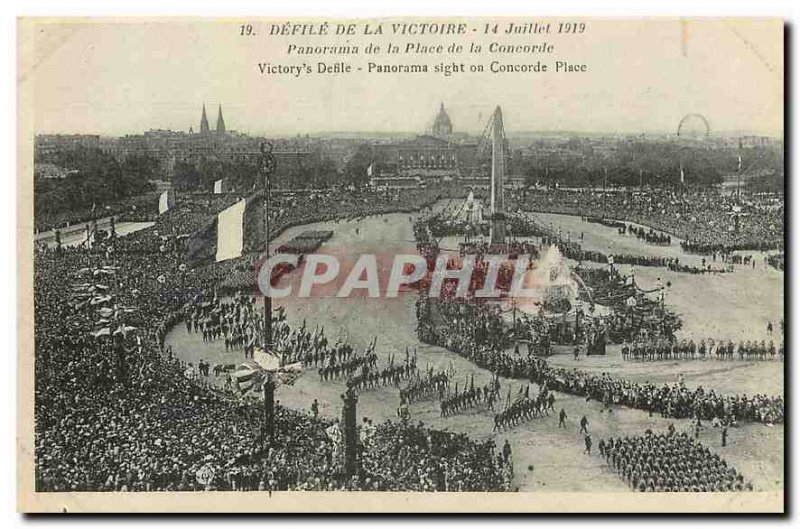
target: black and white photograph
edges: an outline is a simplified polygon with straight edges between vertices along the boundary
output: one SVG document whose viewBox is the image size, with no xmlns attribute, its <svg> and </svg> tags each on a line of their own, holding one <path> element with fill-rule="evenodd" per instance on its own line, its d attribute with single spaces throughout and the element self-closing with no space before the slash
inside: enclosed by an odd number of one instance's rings
<svg viewBox="0 0 800 529">
<path fill-rule="evenodd" d="M 327 512 L 771 512 L 784 512 L 786 339 L 785 268 L 784 21 L 766 18 L 405 17 L 401 18 L 33 18 L 18 20 L 19 396 L 18 484 L 21 510 L 29 512 Z"/>
</svg>

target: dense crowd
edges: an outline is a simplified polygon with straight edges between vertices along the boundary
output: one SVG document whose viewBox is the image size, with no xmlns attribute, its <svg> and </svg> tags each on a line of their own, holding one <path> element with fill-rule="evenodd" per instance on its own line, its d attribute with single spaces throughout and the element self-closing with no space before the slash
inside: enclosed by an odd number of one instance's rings
<svg viewBox="0 0 800 529">
<path fill-rule="evenodd" d="M 465 435 L 426 429 L 422 424 L 400 427 L 388 421 L 383 429 L 379 427 L 371 450 L 364 455 L 362 465 L 363 471 L 371 476 L 374 490 L 419 491 L 490 491 L 509 490 L 513 476 L 513 466 L 510 457 L 501 452 L 496 453 L 493 439 L 478 444 Z"/>
<path fill-rule="evenodd" d="M 785 205 L 782 196 L 758 196 L 738 197 L 713 191 L 693 191 L 649 190 L 645 192 L 630 190 L 605 191 L 589 189 L 549 189 L 545 190 L 524 190 L 506 194 L 507 209 L 567 214 L 587 217 L 610 218 L 632 222 L 682 238 L 684 250 L 707 254 L 718 252 L 730 253 L 737 250 L 763 251 L 784 247 L 784 215 Z"/>
<path fill-rule="evenodd" d="M 187 366 L 163 348 L 165 335 L 178 324 L 210 341 L 223 339 L 230 352 L 251 351 L 261 331 L 258 307 L 248 295 L 228 301 L 217 296 L 252 287 L 259 238 L 249 241 L 245 259 L 195 268 L 186 265 L 187 238 L 237 197 L 193 196 L 182 199 L 174 209 L 155 219 L 155 226 L 128 236 L 111 238 L 90 249 L 37 250 L 34 260 L 35 292 L 35 474 L 37 491 L 298 490 L 508 490 L 512 473 L 509 456 L 495 453 L 493 442 L 476 442 L 465 436 L 437 431 L 404 421 L 362 427 L 359 473 L 350 477 L 343 473 L 339 422 L 276 406 L 276 443 L 265 445 L 262 407 L 188 374 Z M 533 332 L 526 355 L 505 352 L 513 344 L 502 316 L 482 307 L 445 300 L 433 311 L 430 300 L 421 295 L 417 310 L 419 339 L 449 349 L 500 376 L 535 382 L 545 392 L 559 391 L 673 417 L 778 423 L 784 420 L 784 399 L 762 395 L 723 396 L 699 387 L 692 391 L 681 384 L 644 384 L 550 366 L 544 358 L 549 351 L 550 331 Z M 682 198 L 654 193 L 648 199 L 629 193 L 630 202 L 606 197 L 616 216 L 686 238 L 692 250 L 720 252 L 727 256 L 734 250 L 782 247 L 783 205 L 768 209 L 756 200 L 746 206 L 735 233 L 723 228 L 731 200 L 697 193 Z M 373 350 L 360 355 L 345 343 L 329 344 L 323 333 L 291 328 L 278 316 L 275 321 L 286 362 L 299 362 L 348 380 L 349 387 L 363 389 L 408 381 L 404 401 L 424 398 L 449 384 L 432 375 L 422 384 L 415 356 L 378 368 Z M 279 194 L 269 216 L 273 235 L 298 224 L 420 210 L 438 198 L 427 190 L 397 193 L 328 190 L 311 194 Z M 624 308 L 633 292 L 620 287 L 621 279 L 606 270 L 584 273 L 598 303 L 606 300 L 616 310 L 596 328 L 614 338 L 633 328 L 644 340 L 670 340 L 676 325 L 664 310 L 645 317 L 640 306 Z M 578 192 L 574 203 L 571 192 L 557 192 L 548 206 L 563 213 L 574 207 L 597 212 L 600 199 L 594 192 Z M 499 413 L 503 427 L 547 411 L 535 398 L 523 397 Z M 733 351 L 748 358 L 774 358 L 774 347 L 746 342 Z M 414 225 L 419 246 L 427 256 L 439 254 L 429 227 Z M 487 388 L 463 388 L 470 395 L 452 409 L 486 400 Z M 701 356 L 673 340 L 669 355 Z M 729 343 L 707 347 L 731 359 Z M 527 196 L 525 205 L 547 198 Z M 576 248 L 557 240 L 566 253 Z M 678 212 L 682 221 L 672 222 L 670 214 Z M 652 200 L 676 200 L 667 206 Z"/>
<path fill-rule="evenodd" d="M 158 213 L 158 207 L 159 193 L 152 192 L 141 195 L 129 197 L 124 200 L 102 205 L 93 204 L 93 206 L 71 211 L 64 210 L 55 213 L 37 209 L 35 213 L 35 229 L 37 233 L 42 231 L 63 229 L 71 226 L 80 225 L 107 217 L 116 217 L 122 220 L 141 221 L 152 221 Z"/>
<path fill-rule="evenodd" d="M 231 263 L 195 269 L 186 266 L 186 252 L 181 236 L 199 228 L 214 211 L 199 199 L 181 203 L 157 219 L 156 225 L 131 236 L 108 241 L 108 247 L 38 250 L 34 258 L 35 301 L 35 469 L 37 491 L 324 490 L 358 489 L 377 490 L 506 490 L 509 485 L 505 463 L 494 455 L 493 446 L 456 435 L 407 424 L 388 423 L 378 427 L 374 443 L 361 447 L 361 471 L 351 478 L 342 472 L 340 441 L 328 432 L 335 423 L 276 405 L 276 441 L 268 447 L 263 441 L 263 408 L 187 374 L 187 366 L 163 348 L 165 335 L 174 325 L 186 324 L 209 339 L 226 339 L 236 347 L 249 339 L 242 314 L 246 305 L 219 300 L 203 310 L 201 306 L 216 297 L 213 287 L 231 272 Z M 334 218 L 341 205 L 329 198 L 334 211 L 316 210 L 314 214 Z M 349 215 L 373 211 L 366 201 L 361 208 L 350 208 Z M 314 363 L 314 350 L 303 350 L 302 357 Z"/>
<path fill-rule="evenodd" d="M 612 342 L 619 343 L 643 337 L 648 338 L 662 337 L 670 340 L 682 326 L 681 318 L 663 304 L 663 293 L 659 287 L 648 291 L 643 290 L 637 285 L 633 276 L 622 275 L 617 268 L 591 268 L 578 266 L 574 272 L 591 290 L 591 296 L 586 288 L 579 291 L 580 298 L 590 303 L 589 310 L 591 315 L 593 304 L 599 304 L 613 309 L 610 314 L 592 317 L 587 320 L 588 324 L 603 328 Z"/>
</svg>

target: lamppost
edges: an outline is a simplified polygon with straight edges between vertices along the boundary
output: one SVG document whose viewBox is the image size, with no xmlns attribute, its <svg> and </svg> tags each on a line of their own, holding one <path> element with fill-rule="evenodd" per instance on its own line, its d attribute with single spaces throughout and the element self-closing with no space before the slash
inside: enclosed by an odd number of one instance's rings
<svg viewBox="0 0 800 529">
<path fill-rule="evenodd" d="M 512 316 L 513 320 L 513 331 L 516 340 L 518 323 L 517 317 L 518 299 L 514 297 L 511 297 Z"/>
<path fill-rule="evenodd" d="M 265 447 L 270 447 L 274 445 L 275 437 L 275 410 L 274 395 L 276 386 L 273 374 L 266 371 L 263 385 L 264 399 L 264 426 L 262 436 Z"/>
<path fill-rule="evenodd" d="M 270 178 L 276 167 L 276 160 L 272 152 L 272 144 L 262 142 L 260 146 L 260 170 L 263 174 L 264 194 L 263 222 L 264 228 L 264 242 L 265 248 L 264 259 L 265 263 L 269 258 L 269 210 L 271 195 L 271 191 Z M 272 324 L 271 320 L 272 306 L 272 300 L 270 295 L 264 295 L 264 351 L 267 352 L 272 344 Z"/>
<path fill-rule="evenodd" d="M 352 388 L 348 388 L 341 397 L 344 403 L 342 412 L 343 416 L 344 436 L 344 451 L 345 459 L 344 472 L 347 477 L 351 477 L 357 474 L 358 470 L 357 459 L 358 429 L 357 431 L 357 407 L 358 397 L 356 393 Z"/>
<path fill-rule="evenodd" d="M 732 207 L 732 212 L 731 214 L 733 218 L 734 222 L 733 229 L 734 233 L 738 234 L 739 230 L 740 218 L 742 214 L 742 208 L 738 203 Z"/>
<path fill-rule="evenodd" d="M 264 227 L 264 244 L 265 248 L 264 257 L 265 263 L 269 258 L 269 211 L 271 187 L 270 178 L 276 167 L 276 161 L 272 151 L 272 144 L 262 142 L 260 146 L 260 170 L 263 175 L 264 193 L 263 221 Z M 275 431 L 275 408 L 274 395 L 276 386 L 273 373 L 267 371 L 264 375 L 265 379 L 263 384 L 264 398 L 264 430 L 262 435 L 266 446 L 274 445 Z M 264 353 L 268 352 L 272 345 L 272 322 L 271 318 L 272 308 L 272 301 L 271 296 L 264 294 L 264 324 L 263 343 Z"/>
</svg>

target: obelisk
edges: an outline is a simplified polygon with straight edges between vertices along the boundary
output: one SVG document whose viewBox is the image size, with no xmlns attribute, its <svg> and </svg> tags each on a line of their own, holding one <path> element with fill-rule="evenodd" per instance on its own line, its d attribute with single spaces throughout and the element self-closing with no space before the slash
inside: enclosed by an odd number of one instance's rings
<svg viewBox="0 0 800 529">
<path fill-rule="evenodd" d="M 490 240 L 491 244 L 506 244 L 506 222 L 504 202 L 504 184 L 505 162 L 504 152 L 505 144 L 502 111 L 499 106 L 494 110 L 492 125 L 492 168 L 490 188 L 491 194 L 491 221 Z"/>
</svg>

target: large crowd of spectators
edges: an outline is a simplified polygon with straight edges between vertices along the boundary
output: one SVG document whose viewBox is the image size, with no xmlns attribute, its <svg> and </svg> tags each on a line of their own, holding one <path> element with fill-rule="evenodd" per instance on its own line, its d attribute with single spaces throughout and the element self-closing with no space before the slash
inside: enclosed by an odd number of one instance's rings
<svg viewBox="0 0 800 529">
<path fill-rule="evenodd" d="M 343 472 L 341 443 L 330 431 L 335 422 L 276 405 L 276 442 L 264 444 L 262 406 L 187 374 L 187 366 L 164 348 L 164 337 L 172 327 L 185 322 L 186 310 L 195 300 L 212 298 L 215 285 L 230 273 L 229 263 L 194 269 L 187 266 L 184 236 L 199 228 L 225 199 L 194 197 L 158 218 L 155 225 L 132 236 L 111 238 L 93 248 L 38 249 L 34 257 L 35 305 L 35 475 L 37 491 L 284 490 L 505 490 L 510 486 L 505 464 L 495 456 L 493 446 L 461 436 L 409 424 L 389 423 L 379 426 L 372 442 L 362 442 L 360 471 L 352 477 Z M 232 338 L 240 332 L 238 320 L 207 321 L 204 315 L 193 314 L 191 324 L 213 337 L 217 326 Z M 327 199 L 333 211 L 293 208 L 334 219 L 341 207 L 334 197 Z M 362 196 L 364 206 L 349 214 L 369 214 L 371 202 Z M 292 213 L 284 211 L 288 223 L 305 219 L 291 219 Z M 414 204 L 396 202 L 399 211 Z M 390 211 L 388 202 L 377 210 Z"/>
<path fill-rule="evenodd" d="M 525 189 L 506 196 L 507 207 L 511 210 L 533 211 L 612 219 L 637 223 L 683 239 L 683 249 L 696 253 L 710 254 L 714 252 L 729 253 L 739 250 L 766 251 L 784 247 L 784 202 L 782 197 L 762 196 L 739 197 L 712 191 L 679 191 L 650 189 L 646 192 L 630 190 L 605 191 L 592 189 L 553 189 L 543 190 Z"/>
<path fill-rule="evenodd" d="M 386 422 L 362 437 L 359 472 L 352 477 L 343 473 L 341 441 L 329 432 L 339 422 L 276 406 L 276 442 L 268 446 L 263 439 L 263 407 L 186 375 L 186 365 L 164 350 L 164 338 L 171 328 L 185 321 L 187 304 L 210 297 L 217 286 L 232 292 L 253 286 L 260 236 L 247 242 L 247 256 L 240 260 L 192 268 L 186 258 L 187 239 L 238 196 L 195 196 L 180 199 L 176 207 L 155 219 L 155 226 L 125 237 L 112 237 L 93 248 L 38 249 L 34 257 L 35 349 L 35 474 L 37 491 L 286 490 L 506 490 L 510 487 L 511 464 L 503 454 L 496 454 L 492 442 L 476 442 L 463 435 L 440 432 L 406 422 Z M 500 376 L 528 380 L 546 388 L 671 417 L 781 423 L 785 419 L 783 398 L 760 395 L 723 396 L 701 387 L 691 390 L 682 385 L 639 383 L 548 365 L 549 337 L 530 341 L 527 356 L 508 354 L 510 336 L 500 315 L 445 299 L 432 311 L 431 300 L 422 294 L 417 307 L 418 333 L 422 341 L 445 347 Z M 511 197 L 527 210 L 603 215 L 643 224 L 685 238 L 688 250 L 704 252 L 782 248 L 783 240 L 783 204 L 769 205 L 756 199 L 741 205 L 726 197 L 697 192 L 681 196 L 669 192 L 600 194 L 593 191 L 560 191 Z M 277 194 L 270 213 L 271 236 L 295 225 L 389 213 L 409 213 L 432 204 L 439 197 L 427 190 L 378 192 L 361 190 Z M 621 309 L 602 323 L 609 330 L 646 327 L 635 311 Z M 602 269 L 592 287 L 596 297 L 623 303 L 628 299 L 614 290 L 619 278 L 602 281 Z M 675 327 L 664 312 L 650 328 L 650 335 L 668 336 Z M 437 254 L 429 228 L 414 226 L 422 251 Z M 249 339 L 242 329 L 227 329 L 224 333 Z M 717 480 L 704 480 L 698 487 L 716 487 Z M 734 231 L 731 211 L 738 214 Z"/>
<path fill-rule="evenodd" d="M 113 216 L 122 220 L 137 221 L 149 221 L 154 220 L 158 213 L 158 203 L 159 197 L 158 193 L 151 193 L 130 197 L 120 201 L 102 205 L 93 204 L 93 206 L 71 211 L 60 211 L 55 213 L 46 211 L 35 211 L 35 232 L 63 229 L 75 225 L 82 225 L 97 219 Z"/>
</svg>

